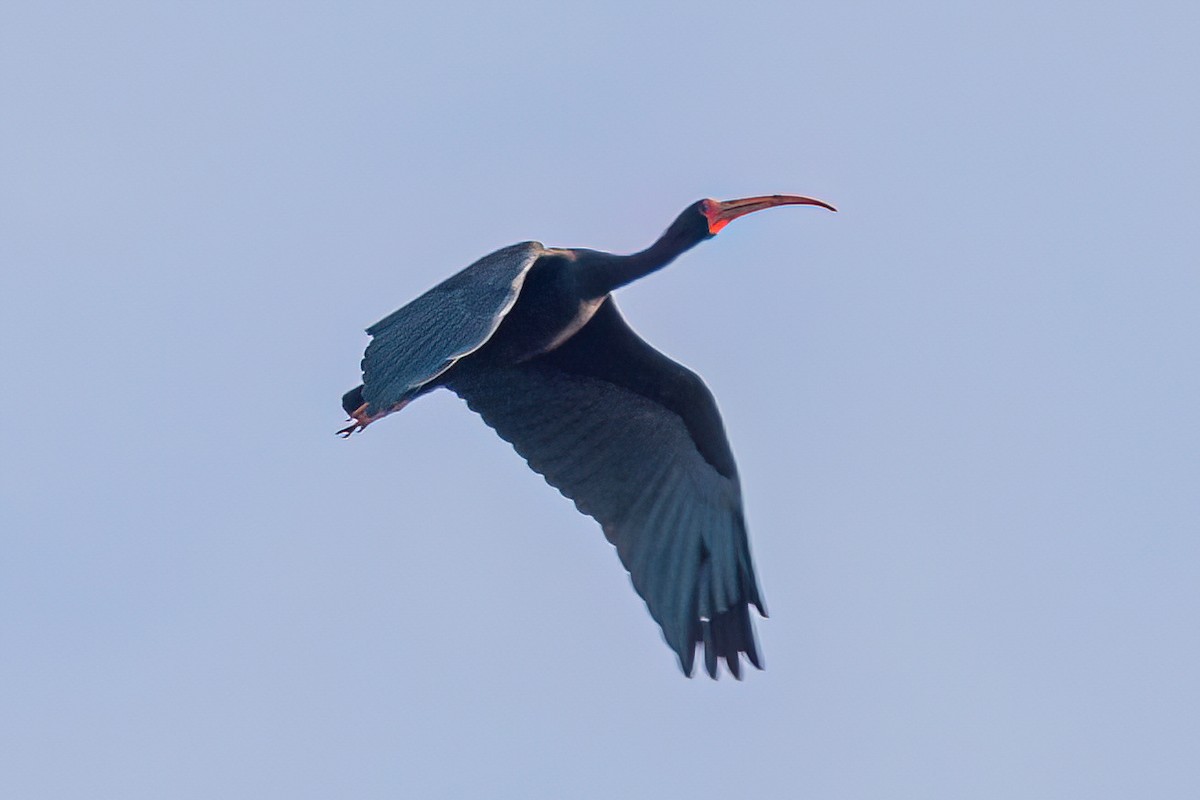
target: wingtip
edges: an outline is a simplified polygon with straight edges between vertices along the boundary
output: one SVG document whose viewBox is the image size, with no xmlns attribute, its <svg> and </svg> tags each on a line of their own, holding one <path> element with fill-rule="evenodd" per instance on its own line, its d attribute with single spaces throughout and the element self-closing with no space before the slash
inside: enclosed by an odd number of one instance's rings
<svg viewBox="0 0 1200 800">
<path fill-rule="evenodd" d="M 691 648 L 684 647 L 677 650 L 676 653 L 678 660 L 679 666 L 684 676 L 690 679 L 693 678 L 695 649 L 694 644 Z"/>
<path fill-rule="evenodd" d="M 745 654 L 749 662 L 757 669 L 761 671 L 764 670 L 763 661 L 754 642 L 751 641 L 745 652 Z"/>
<path fill-rule="evenodd" d="M 683 648 L 676 651 L 680 671 L 687 679 L 695 678 L 696 647 L 703 647 L 704 672 L 712 679 L 719 680 L 722 672 L 721 667 L 722 661 L 731 676 L 739 682 L 744 680 L 742 657 L 752 666 L 759 671 L 765 671 L 765 662 L 758 649 L 757 641 L 753 638 L 743 643 L 742 648 L 732 652 L 720 652 L 711 636 L 707 641 L 703 638 L 693 642 L 691 648 Z"/>
</svg>

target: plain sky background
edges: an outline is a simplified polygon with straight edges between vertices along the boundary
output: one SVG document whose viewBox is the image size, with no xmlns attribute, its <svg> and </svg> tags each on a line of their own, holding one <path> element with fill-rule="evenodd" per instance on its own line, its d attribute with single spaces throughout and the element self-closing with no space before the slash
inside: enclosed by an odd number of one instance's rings
<svg viewBox="0 0 1200 800">
<path fill-rule="evenodd" d="M 0 528 L 0 796 L 8 798 L 1183 798 L 1200 794 L 1200 24 L 1193 4 L 642 2 L 594 3 L 12 3 L 0 16 Z M 451 394 L 439 391 L 350 441 L 338 440 L 340 394 L 357 382 L 365 327 L 481 254 L 522 239 L 627 252 L 649 244 L 688 202 L 775 192 L 814 194 L 842 210 L 778 209 L 741 220 L 664 271 L 619 292 L 625 315 L 651 343 L 702 373 L 718 398 L 742 472 L 752 544 L 771 618 L 757 624 L 768 668 L 738 681 L 684 678 L 597 526 L 551 489 Z"/>
</svg>

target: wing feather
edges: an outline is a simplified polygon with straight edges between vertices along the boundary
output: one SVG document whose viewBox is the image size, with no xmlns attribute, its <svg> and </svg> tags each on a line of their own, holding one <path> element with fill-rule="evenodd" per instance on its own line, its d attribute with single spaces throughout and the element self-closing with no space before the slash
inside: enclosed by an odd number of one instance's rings
<svg viewBox="0 0 1200 800">
<path fill-rule="evenodd" d="M 362 361 L 363 385 L 362 396 L 372 414 L 388 410 L 417 393 L 461 358 L 482 346 L 492 335 L 515 302 L 529 269 L 544 250 L 538 242 L 526 242 L 504 248 L 480 259 L 367 329 L 372 338 Z"/>
<path fill-rule="evenodd" d="M 712 396 L 694 374 L 649 347 L 624 324 L 610 298 L 576 336 L 553 352 L 518 365 L 475 370 L 465 361 L 447 384 L 550 483 L 600 524 L 685 672 L 691 674 L 697 644 L 704 643 L 706 669 L 714 677 L 721 659 L 733 675 L 740 676 L 740 654 L 758 666 L 757 648 L 748 605 L 762 609 L 751 563 L 736 472 Z M 636 365 L 637 378 L 621 372 L 621 363 Z M 668 395 L 655 388 L 670 385 Z M 590 357 L 603 352 L 602 363 Z"/>
</svg>

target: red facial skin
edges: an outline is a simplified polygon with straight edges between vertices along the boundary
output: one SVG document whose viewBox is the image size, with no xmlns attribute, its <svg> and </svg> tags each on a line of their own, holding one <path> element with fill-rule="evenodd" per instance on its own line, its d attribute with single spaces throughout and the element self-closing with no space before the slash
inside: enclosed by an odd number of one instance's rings
<svg viewBox="0 0 1200 800">
<path fill-rule="evenodd" d="M 710 234 L 715 235 L 730 222 L 739 217 L 757 211 L 781 205 L 813 205 L 836 211 L 834 207 L 822 201 L 804 196 L 782 195 L 773 195 L 769 196 L 758 196 L 727 201 L 719 201 L 708 199 L 702 201 L 701 208 L 707 219 Z"/>
</svg>

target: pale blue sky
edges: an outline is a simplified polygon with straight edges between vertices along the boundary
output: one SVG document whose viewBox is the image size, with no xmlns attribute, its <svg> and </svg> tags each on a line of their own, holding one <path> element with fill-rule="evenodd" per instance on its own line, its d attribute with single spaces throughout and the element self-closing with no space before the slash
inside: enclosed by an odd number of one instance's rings
<svg viewBox="0 0 1200 800">
<path fill-rule="evenodd" d="M 18 798 L 622 798 L 1186 798 L 1200 792 L 1200 191 L 1200 18 L 1189 4 L 718 3 L 149 4 L 16 3 L 0 20 L 0 345 L 6 389 L 0 397 L 0 796 Z M 776 192 L 817 195 L 842 210 L 780 209 L 740 221 L 663 272 L 621 291 L 622 309 L 647 340 L 702 373 L 718 398 L 741 467 L 754 552 L 771 617 L 758 626 L 768 669 L 741 682 L 684 679 L 603 536 L 452 396 L 439 392 L 345 443 L 338 397 L 355 382 L 366 326 L 477 256 L 523 238 L 627 252 L 647 244 L 692 200 Z"/>
</svg>

